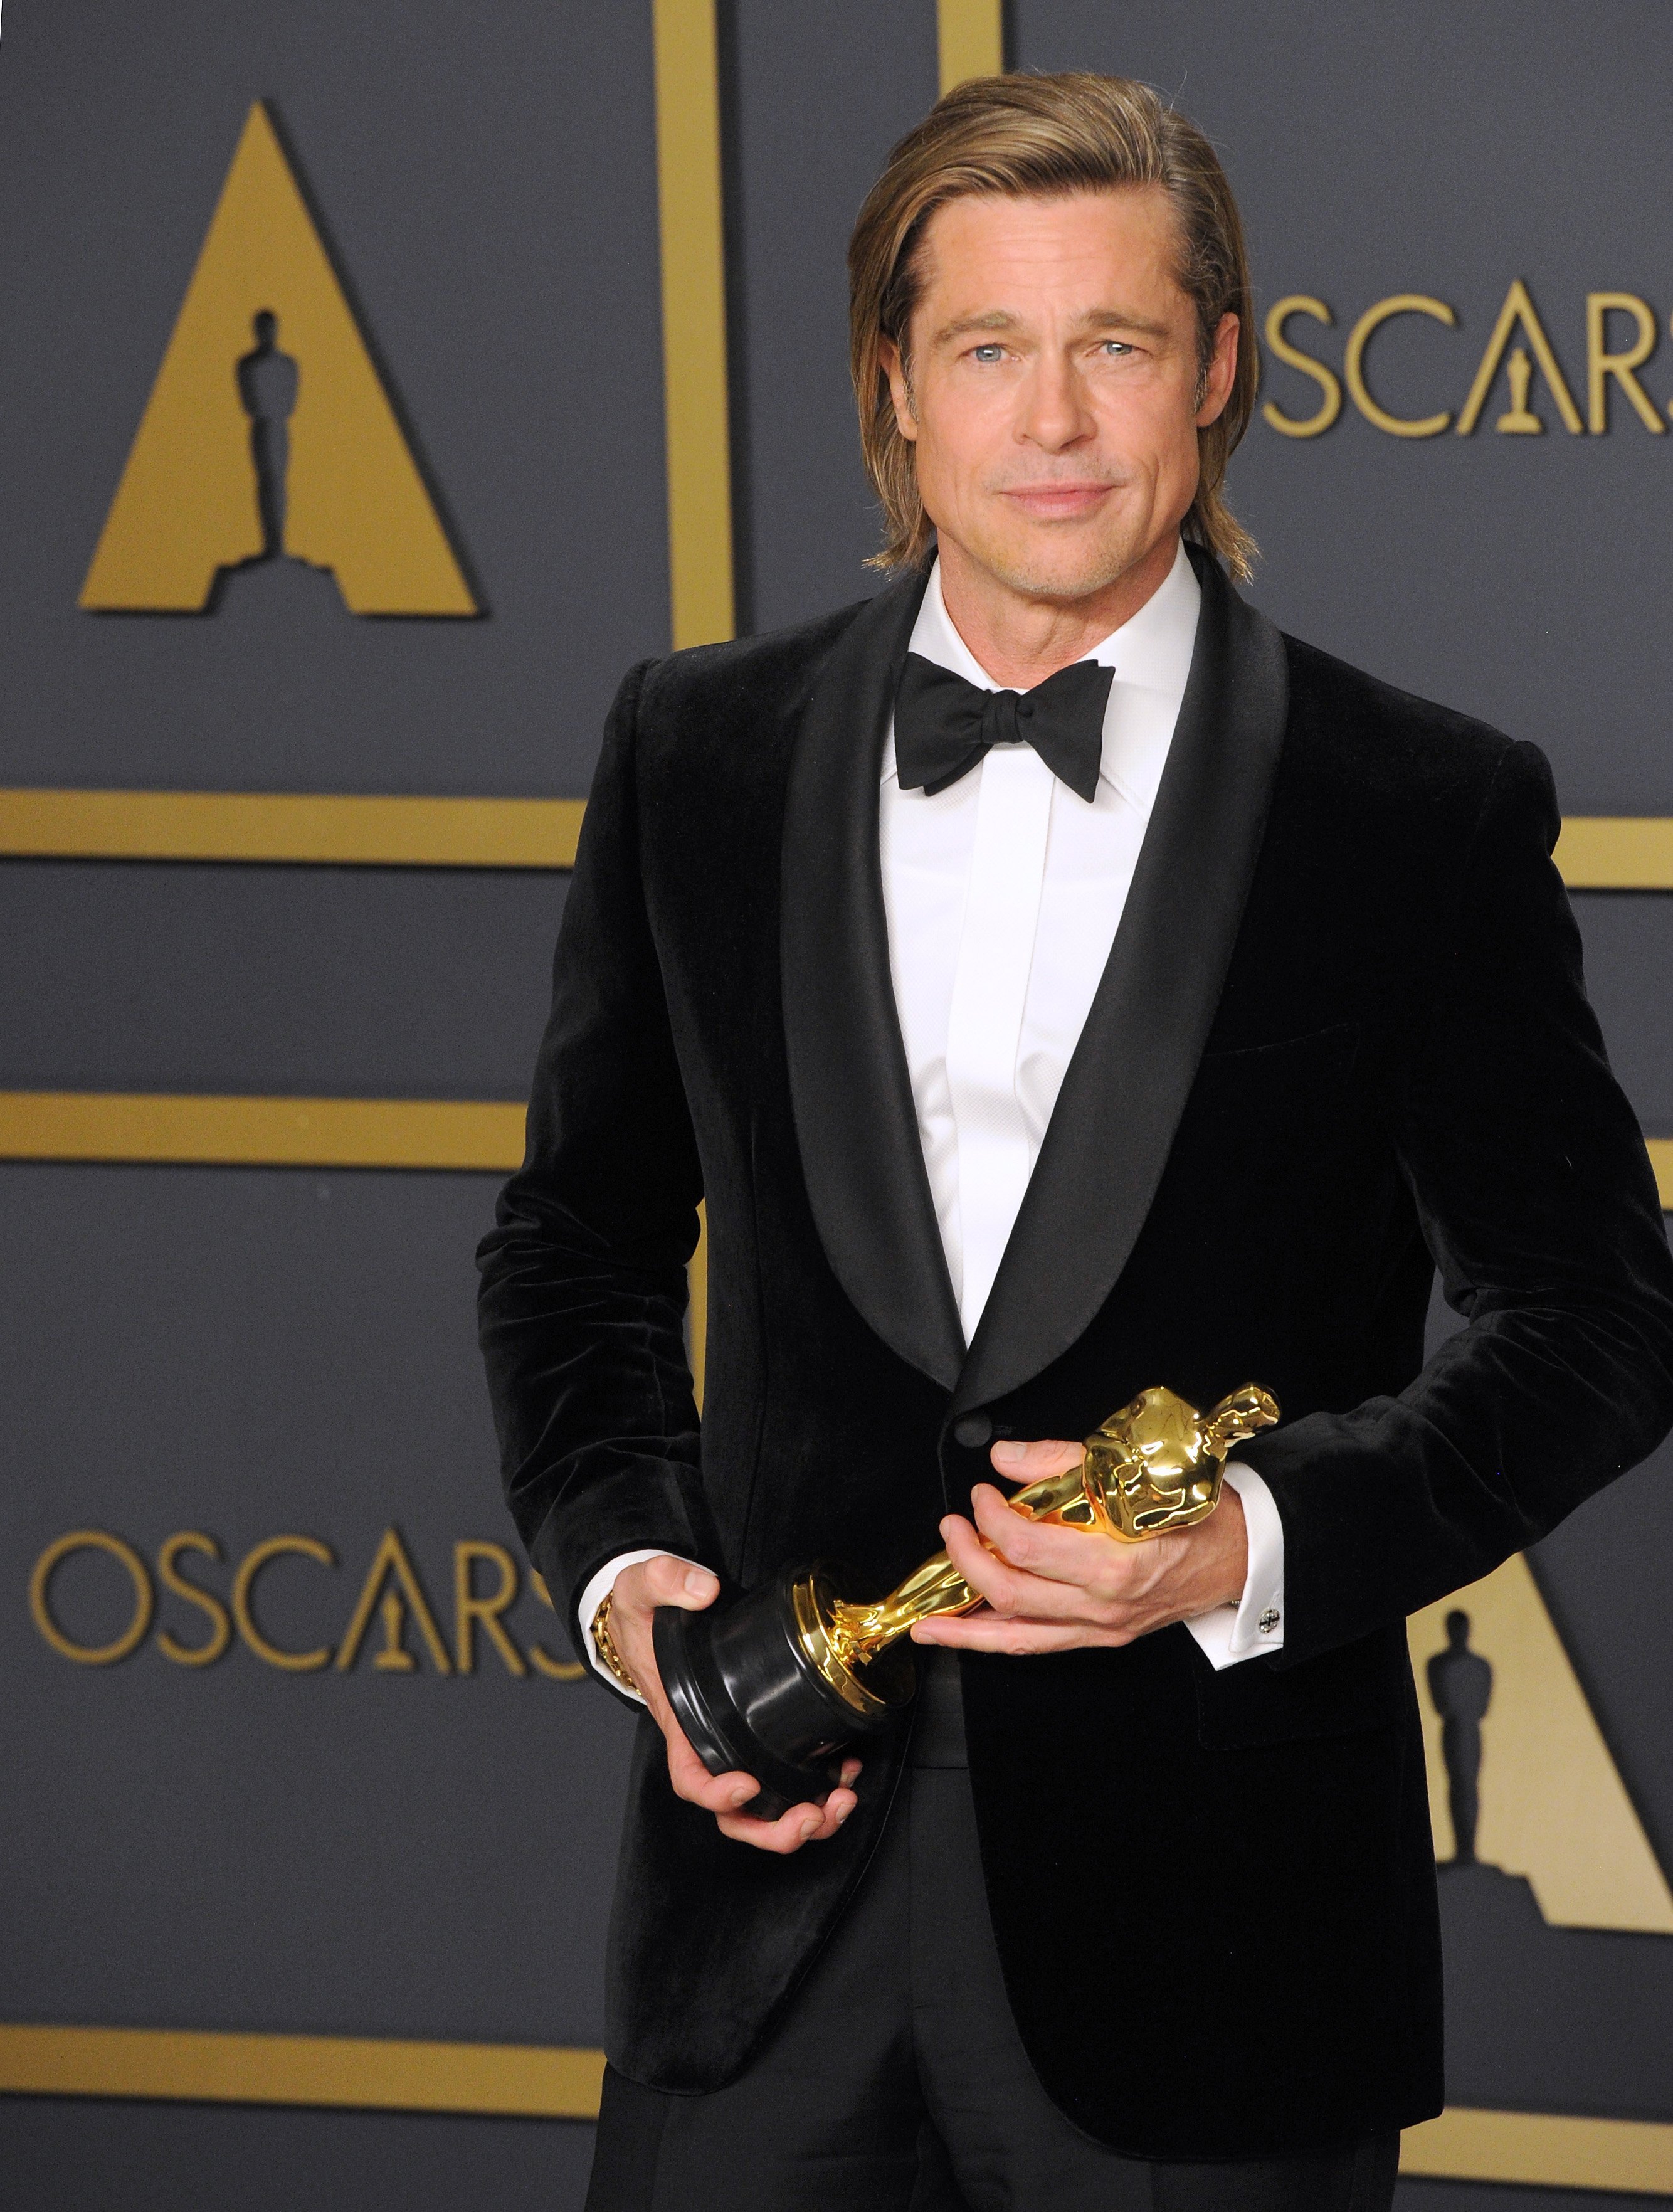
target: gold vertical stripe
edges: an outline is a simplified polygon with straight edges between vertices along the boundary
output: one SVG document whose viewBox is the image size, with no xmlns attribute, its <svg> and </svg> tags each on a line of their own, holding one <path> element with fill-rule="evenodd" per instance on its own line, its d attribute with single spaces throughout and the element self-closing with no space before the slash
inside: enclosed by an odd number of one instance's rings
<svg viewBox="0 0 1673 2212">
<path fill-rule="evenodd" d="M 585 801 L 550 799 L 14 788 L 0 790 L 0 854 L 28 857 L 370 866 L 560 869 L 573 866 Z"/>
<path fill-rule="evenodd" d="M 937 0 L 938 54 L 940 89 L 943 93 L 969 77 L 1002 73 L 1005 67 L 1003 0 Z"/>
<path fill-rule="evenodd" d="M 714 0 L 653 0 L 672 641 L 675 649 L 730 639 L 735 629 L 720 97 Z M 706 1211 L 689 1269 L 689 1352 L 700 1410 L 702 1401 L 707 1330 Z"/>
<path fill-rule="evenodd" d="M 516 1104 L 370 1099 L 0 1091 L 0 1158 L 164 1164 L 265 1165 L 446 1170 L 508 1170 L 522 1163 L 525 1109 Z"/>
<path fill-rule="evenodd" d="M 672 641 L 676 649 L 730 638 L 734 625 L 720 113 L 714 0 L 653 0 Z"/>
</svg>

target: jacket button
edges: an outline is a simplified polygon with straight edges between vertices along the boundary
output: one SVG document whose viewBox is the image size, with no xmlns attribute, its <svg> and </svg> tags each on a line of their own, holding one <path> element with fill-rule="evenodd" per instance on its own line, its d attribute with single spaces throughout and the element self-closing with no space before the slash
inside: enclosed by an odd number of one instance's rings
<svg viewBox="0 0 1673 2212">
<path fill-rule="evenodd" d="M 953 1425 L 952 1433 L 955 1442 L 966 1449 L 979 1450 L 990 1444 L 994 1434 L 992 1421 L 982 1413 L 971 1413 L 960 1418 Z"/>
</svg>

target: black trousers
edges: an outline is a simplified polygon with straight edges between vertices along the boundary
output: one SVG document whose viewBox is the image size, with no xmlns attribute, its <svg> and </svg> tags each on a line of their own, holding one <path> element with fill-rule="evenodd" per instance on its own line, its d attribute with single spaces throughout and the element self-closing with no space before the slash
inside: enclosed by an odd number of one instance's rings
<svg viewBox="0 0 1673 2212">
<path fill-rule="evenodd" d="M 1288 2159 L 1231 2163 L 1155 2162 L 1117 2154 L 1079 2132 L 1049 2100 L 1030 2067 L 1011 2018 L 989 1920 L 963 1750 L 955 1664 L 942 1656 L 928 1668 L 912 1759 L 883 1839 L 860 1891 L 778 2027 L 738 2081 L 707 2096 L 683 2097 L 649 2089 L 607 2069 L 587 2212 L 1390 2212 L 1398 2159 L 1397 2135 Z M 1237 2022 L 1237 1992 L 1225 1991 L 1230 2033 L 1259 2031 Z"/>
</svg>

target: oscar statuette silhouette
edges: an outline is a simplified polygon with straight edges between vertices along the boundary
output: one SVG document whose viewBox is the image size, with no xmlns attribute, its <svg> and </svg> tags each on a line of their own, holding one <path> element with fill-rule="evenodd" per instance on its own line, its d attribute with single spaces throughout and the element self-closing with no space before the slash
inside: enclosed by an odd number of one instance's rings
<svg viewBox="0 0 1673 2212">
<path fill-rule="evenodd" d="M 261 560 L 277 561 L 285 557 L 284 537 L 288 503 L 290 419 L 296 408 L 300 374 L 296 361 L 279 348 L 277 317 L 264 308 L 252 318 L 253 349 L 239 358 L 236 367 L 240 402 L 251 422 L 251 447 L 264 541 Z"/>
<path fill-rule="evenodd" d="M 1470 1648 L 1470 1617 L 1458 1608 L 1446 1615 L 1447 1646 L 1428 1662 L 1428 1674 L 1432 1698 L 1442 1720 L 1442 1745 L 1455 1846 L 1452 1865 L 1464 1867 L 1476 1864 L 1476 1846 L 1480 1804 L 1480 1778 L 1482 1759 L 1482 1726 L 1492 1697 L 1493 1668 L 1486 1659 Z"/>
</svg>

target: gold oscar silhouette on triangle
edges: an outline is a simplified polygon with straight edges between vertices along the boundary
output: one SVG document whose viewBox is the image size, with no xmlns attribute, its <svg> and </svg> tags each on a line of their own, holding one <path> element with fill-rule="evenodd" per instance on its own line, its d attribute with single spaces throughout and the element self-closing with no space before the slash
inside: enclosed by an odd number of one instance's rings
<svg viewBox="0 0 1673 2212">
<path fill-rule="evenodd" d="M 282 555 L 332 572 L 347 607 L 356 615 L 471 616 L 479 612 L 264 104 L 252 107 L 79 599 L 84 610 L 203 611 L 221 570 Z"/>
<path fill-rule="evenodd" d="M 1483 1579 L 1413 1616 L 1407 1626 L 1414 1671 L 1428 1690 L 1424 1718 L 1432 1826 L 1438 1842 L 1451 1837 L 1452 1866 L 1486 1865 L 1528 1881 L 1547 1924 L 1673 1936 L 1673 1895 L 1525 1559 L 1518 1553 Z"/>
</svg>

